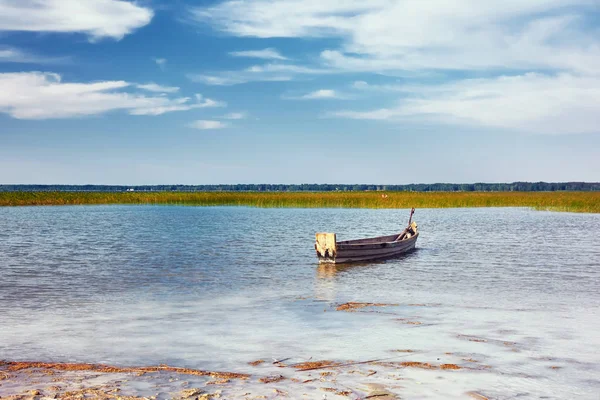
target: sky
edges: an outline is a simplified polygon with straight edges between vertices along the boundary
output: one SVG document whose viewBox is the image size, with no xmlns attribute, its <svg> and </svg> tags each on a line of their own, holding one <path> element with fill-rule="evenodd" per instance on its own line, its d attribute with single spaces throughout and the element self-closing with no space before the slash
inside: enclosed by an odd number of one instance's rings
<svg viewBox="0 0 600 400">
<path fill-rule="evenodd" d="M 126 184 L 339 183 L 397 184 L 448 182 L 456 183 L 534 181 L 600 181 L 600 1 L 594 0 L 205 0 L 0 0 L 0 184 Z"/>
</svg>

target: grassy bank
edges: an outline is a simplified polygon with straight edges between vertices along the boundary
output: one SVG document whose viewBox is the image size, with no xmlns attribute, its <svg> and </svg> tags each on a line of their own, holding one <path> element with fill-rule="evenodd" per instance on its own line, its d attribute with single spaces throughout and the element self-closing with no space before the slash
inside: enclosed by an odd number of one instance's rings
<svg viewBox="0 0 600 400">
<path fill-rule="evenodd" d="M 382 198 L 383 192 L 274 192 L 270 193 L 248 192 L 136 192 L 132 193 L 116 192 L 105 193 L 101 192 L 1 192 L 0 197 L 0 206 L 66 205 L 119 204 L 172 204 L 206 206 L 296 207 L 307 208 L 330 207 L 365 208 L 445 208 L 468 207 L 528 207 L 545 210 L 596 213 L 600 213 L 600 192 L 387 192 L 387 198 Z"/>
</svg>

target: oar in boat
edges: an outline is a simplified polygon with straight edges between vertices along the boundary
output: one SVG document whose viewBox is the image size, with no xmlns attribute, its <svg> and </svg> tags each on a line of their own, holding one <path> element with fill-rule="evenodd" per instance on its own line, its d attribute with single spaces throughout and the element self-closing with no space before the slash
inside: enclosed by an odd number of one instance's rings
<svg viewBox="0 0 600 400">
<path fill-rule="evenodd" d="M 412 208 L 411 210 L 407 228 L 397 237 L 396 241 L 398 241 L 403 240 L 409 230 L 411 229 L 412 217 L 415 211 L 415 208 Z"/>
</svg>

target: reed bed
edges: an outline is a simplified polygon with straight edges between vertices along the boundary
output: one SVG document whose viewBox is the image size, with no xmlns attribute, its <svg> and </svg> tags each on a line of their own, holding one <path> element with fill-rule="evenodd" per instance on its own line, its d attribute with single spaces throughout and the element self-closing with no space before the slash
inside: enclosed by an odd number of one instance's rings
<svg viewBox="0 0 600 400">
<path fill-rule="evenodd" d="M 600 213 L 600 192 L 268 192 L 90 192 L 0 192 L 0 206 L 82 205 L 135 204 L 210 206 L 246 206 L 268 208 L 288 207 L 303 208 L 451 208 L 468 207 L 526 207 L 543 210 L 594 213 Z"/>
</svg>

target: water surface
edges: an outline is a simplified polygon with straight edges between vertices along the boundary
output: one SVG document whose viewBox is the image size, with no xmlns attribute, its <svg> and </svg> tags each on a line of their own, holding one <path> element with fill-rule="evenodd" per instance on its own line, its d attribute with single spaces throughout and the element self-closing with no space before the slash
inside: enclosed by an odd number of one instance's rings
<svg viewBox="0 0 600 400">
<path fill-rule="evenodd" d="M 488 367 L 485 371 L 462 371 L 447 375 L 406 369 L 403 394 L 409 398 L 464 397 L 467 391 L 479 390 L 499 398 L 599 398 L 600 377 L 600 215 L 540 212 L 517 208 L 489 209 L 421 209 L 414 215 L 421 232 L 416 251 L 394 260 L 354 266 L 317 266 L 313 246 L 315 231 L 336 231 L 340 240 L 387 234 L 404 229 L 409 210 L 315 209 L 264 209 L 232 207 L 122 206 L 0 208 L 0 359 L 96 362 L 124 365 L 167 364 L 248 372 L 247 362 L 259 358 L 362 360 L 392 357 L 438 363 L 475 359 Z M 396 303 L 400 306 L 384 309 L 392 314 L 336 312 L 334 305 L 348 301 Z M 392 352 L 399 349 L 415 350 L 410 355 Z"/>
</svg>

